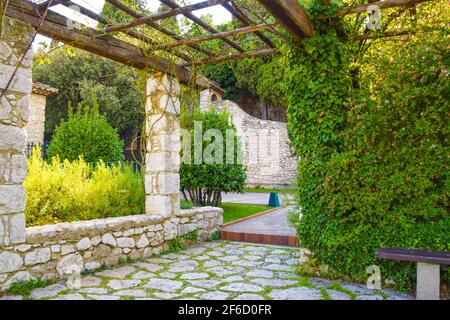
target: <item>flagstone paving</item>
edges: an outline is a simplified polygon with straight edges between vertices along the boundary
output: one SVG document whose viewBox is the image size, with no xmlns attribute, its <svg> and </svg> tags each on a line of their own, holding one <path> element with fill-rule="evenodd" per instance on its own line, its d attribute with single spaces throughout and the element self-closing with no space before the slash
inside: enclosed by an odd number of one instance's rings
<svg viewBox="0 0 450 320">
<path fill-rule="evenodd" d="M 208 242 L 177 253 L 167 254 L 157 258 L 153 258 L 102 271 L 82 278 L 80 289 L 69 289 L 64 282 L 33 290 L 28 299 L 71 300 L 145 300 L 168 299 L 205 300 L 319 300 L 323 299 L 344 300 L 373 300 L 396 299 L 411 299 L 411 297 L 388 290 L 372 291 L 364 286 L 345 283 L 338 284 L 329 280 L 300 277 L 294 273 L 299 257 L 299 249 L 226 242 Z M 16 296 L 0 298 L 0 300 L 22 299 Z"/>
</svg>

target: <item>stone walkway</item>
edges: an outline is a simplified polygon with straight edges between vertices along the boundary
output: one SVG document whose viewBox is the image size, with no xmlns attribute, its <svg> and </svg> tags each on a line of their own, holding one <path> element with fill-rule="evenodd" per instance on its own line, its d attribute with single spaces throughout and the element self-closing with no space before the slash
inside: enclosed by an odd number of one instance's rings
<svg viewBox="0 0 450 320">
<path fill-rule="evenodd" d="M 65 283 L 57 283 L 45 288 L 35 289 L 29 295 L 28 299 L 73 300 L 150 300 L 173 299 L 198 300 L 271 300 L 318 300 L 322 299 L 351 300 L 409 299 L 410 297 L 390 291 L 374 292 L 361 285 L 338 283 L 320 279 L 299 277 L 294 272 L 299 256 L 299 249 L 226 242 L 222 241 L 202 244 L 178 253 L 166 255 L 105 270 L 81 279 L 81 288 L 74 290 L 68 289 Z M 22 299 L 22 297 L 4 297 L 0 300 Z"/>
<path fill-rule="evenodd" d="M 237 223 L 228 225 L 222 229 L 226 231 L 258 234 L 273 235 L 297 236 L 295 228 L 288 224 L 288 218 L 289 208 L 281 208 L 281 209 L 262 215 L 257 216 Z"/>
</svg>

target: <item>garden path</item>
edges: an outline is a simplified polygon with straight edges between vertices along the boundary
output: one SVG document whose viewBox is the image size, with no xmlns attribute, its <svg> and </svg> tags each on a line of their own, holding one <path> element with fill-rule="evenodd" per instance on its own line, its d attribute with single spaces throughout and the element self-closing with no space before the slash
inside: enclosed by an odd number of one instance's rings
<svg viewBox="0 0 450 320">
<path fill-rule="evenodd" d="M 196 300 L 266 300 L 318 300 L 322 299 L 351 300 L 411 299 L 411 297 L 387 290 L 379 291 L 368 290 L 365 286 L 298 276 L 294 271 L 298 261 L 300 253 L 298 249 L 263 245 L 256 245 L 220 241 L 201 244 L 180 252 L 167 254 L 140 262 L 136 262 L 97 272 L 81 279 L 81 287 L 77 289 L 68 289 L 67 284 L 63 282 L 54 284 L 45 288 L 34 289 L 27 298 L 32 299 L 61 300 L 156 300 L 173 299 Z M 10 297 L 0 298 L 1 300 L 23 299 L 23 297 Z"/>
</svg>

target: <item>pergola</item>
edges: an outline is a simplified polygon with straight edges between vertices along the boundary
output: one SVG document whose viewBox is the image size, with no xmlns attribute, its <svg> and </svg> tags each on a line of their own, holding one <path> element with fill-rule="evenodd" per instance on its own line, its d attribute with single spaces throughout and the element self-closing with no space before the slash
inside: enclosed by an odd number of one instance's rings
<svg viewBox="0 0 450 320">
<path fill-rule="evenodd" d="M 12 277 L 19 275 L 23 262 L 17 247 L 30 241 L 25 221 L 26 194 L 23 185 L 27 172 L 27 159 L 24 154 L 26 143 L 26 132 L 24 128 L 28 120 L 29 108 L 29 97 L 32 90 L 31 66 L 33 61 L 32 44 L 37 33 L 66 44 L 142 70 L 151 70 L 146 88 L 146 150 L 145 175 L 146 208 L 144 217 L 138 217 L 136 221 L 158 220 L 166 225 L 170 239 L 187 230 L 180 223 L 180 204 L 179 200 L 180 180 L 179 176 L 181 143 L 179 117 L 181 105 L 179 82 L 198 88 L 222 91 L 218 84 L 198 74 L 197 67 L 206 64 L 274 54 L 279 53 L 275 44 L 283 29 L 298 41 L 312 36 L 316 33 L 308 16 L 298 0 L 209 0 L 186 6 L 180 6 L 172 0 L 159 0 L 170 9 L 148 16 L 118 0 L 106 0 L 106 2 L 127 18 L 120 22 L 92 11 L 88 7 L 79 6 L 81 14 L 98 22 L 96 29 L 88 26 L 76 27 L 68 22 L 68 18 L 49 9 L 54 5 L 73 6 L 74 2 L 65 0 L 30 1 L 26 0 L 1 0 L 2 22 L 0 45 L 0 256 L 0 283 L 5 280 L 5 271 Z M 192 13 L 211 6 L 222 6 L 232 14 L 238 27 L 229 31 L 220 31 Z M 386 0 L 343 9 L 334 17 L 320 17 L 332 20 L 350 14 L 362 14 L 374 5 L 382 9 L 404 6 L 408 7 L 428 0 Z M 200 36 L 187 37 L 179 32 L 170 29 L 160 21 L 182 15 L 203 31 Z M 221 41 L 221 50 L 216 52 L 206 45 L 209 41 Z M 258 44 L 248 51 L 245 41 L 250 34 Z M 39 234 L 44 245 L 47 237 L 55 233 L 44 228 Z M 55 264 L 48 264 L 49 271 L 55 273 Z M 259 13 L 254 15 L 249 9 L 248 4 Z M 66 263 L 67 256 L 57 263 Z M 214 227 L 220 222 L 212 221 Z M 73 230 L 68 227 L 63 233 Z M 321 0 L 325 6 L 328 0 Z M 46 252 L 50 252 L 48 248 L 42 248 Z"/>
<path fill-rule="evenodd" d="M 212 87 L 220 91 L 218 85 L 196 74 L 193 70 L 198 66 L 225 61 L 275 54 L 279 52 L 274 43 L 274 38 L 279 37 L 278 28 L 283 28 L 297 40 L 313 36 L 316 33 L 308 16 L 298 0 L 253 0 L 252 6 L 263 12 L 256 16 L 250 13 L 248 5 L 238 0 L 206 0 L 192 5 L 180 6 L 173 0 L 158 0 L 170 9 L 166 11 L 149 15 L 140 12 L 119 0 L 106 0 L 107 3 L 128 17 L 130 22 L 122 23 L 94 12 L 85 6 L 81 6 L 69 0 L 47 0 L 43 1 L 11 0 L 7 2 L 5 15 L 29 23 L 41 34 L 59 41 L 139 69 L 148 68 L 174 76 L 184 83 L 191 83 L 204 88 Z M 196 10 L 222 5 L 242 26 L 230 31 L 221 32 L 192 13 Z M 57 5 L 70 6 L 77 5 L 81 14 L 98 22 L 96 29 L 85 26 L 78 28 L 68 26 L 66 17 L 48 9 Z M 194 37 L 187 37 L 165 27 L 160 22 L 180 14 L 205 31 L 206 35 Z M 431 0 L 388 0 L 369 3 L 361 6 L 342 9 L 337 15 L 339 17 L 367 12 L 368 8 L 375 5 L 382 9 L 404 6 L 410 6 Z M 255 50 L 246 50 L 235 39 L 251 34 L 257 36 L 259 47 Z M 226 52 L 214 52 L 203 44 L 216 39 L 223 41 Z M 163 43 L 143 32 L 143 26 L 155 30 L 172 41 Z M 175 58 L 175 63 L 165 57 L 167 54 Z M 185 54 L 184 48 L 189 48 L 193 54 Z M 323 0 L 325 6 L 328 0 Z M 321 17 L 327 19 L 333 17 Z"/>
</svg>

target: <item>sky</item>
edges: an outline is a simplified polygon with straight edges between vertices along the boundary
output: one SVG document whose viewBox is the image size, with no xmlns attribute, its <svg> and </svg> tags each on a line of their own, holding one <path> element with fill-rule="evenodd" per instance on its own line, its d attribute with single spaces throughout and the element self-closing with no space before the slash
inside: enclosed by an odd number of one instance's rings
<svg viewBox="0 0 450 320">
<path fill-rule="evenodd" d="M 212 15 L 213 20 L 215 24 L 220 24 L 231 20 L 231 14 L 227 10 L 220 6 L 216 6 L 204 9 L 195 11 L 193 13 L 198 16 L 209 14 Z M 86 17 L 79 14 L 68 8 L 61 5 L 58 5 L 51 8 L 51 10 L 63 15 L 75 21 L 94 27 L 96 22 Z M 102 9 L 105 1 L 103 0 L 73 0 L 73 2 L 90 10 L 99 13 Z M 160 3 L 158 0 L 147 0 L 148 7 L 154 11 L 159 7 Z M 34 43 L 34 47 L 37 48 L 40 42 L 50 42 L 50 39 L 40 35 L 38 35 Z M 186 4 L 193 4 L 205 1 L 203 0 L 186 0 Z M 40 0 L 35 2 L 41 2 Z"/>
</svg>

